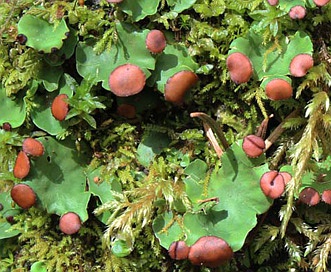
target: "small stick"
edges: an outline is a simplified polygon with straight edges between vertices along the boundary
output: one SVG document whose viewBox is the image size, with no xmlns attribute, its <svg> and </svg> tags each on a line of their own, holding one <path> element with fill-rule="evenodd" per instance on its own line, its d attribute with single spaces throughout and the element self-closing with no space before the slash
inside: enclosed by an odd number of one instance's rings
<svg viewBox="0 0 331 272">
<path fill-rule="evenodd" d="M 197 200 L 197 201 L 199 204 L 200 205 L 204 203 L 210 202 L 214 201 L 212 202 L 219 203 L 219 198 L 217 197 L 212 197 L 210 198 L 209 198 L 201 200 Z"/>
</svg>

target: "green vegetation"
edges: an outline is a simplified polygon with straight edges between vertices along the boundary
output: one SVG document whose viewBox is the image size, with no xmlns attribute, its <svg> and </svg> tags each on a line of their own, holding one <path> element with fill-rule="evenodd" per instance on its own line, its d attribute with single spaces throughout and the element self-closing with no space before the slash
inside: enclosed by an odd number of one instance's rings
<svg viewBox="0 0 331 272">
<path fill-rule="evenodd" d="M 312 0 L 246 1 L 218 0 L 146 0 L 111 3 L 105 0 L 63 1 L 0 0 L 0 271 L 247 271 L 328 271 L 331 235 L 331 167 L 331 116 L 330 105 L 331 67 L 331 4 L 327 1 Z M 201 239 L 229 245 L 232 258 L 220 266 L 212 267 L 218 261 L 196 258 L 186 252 L 180 260 L 171 259 L 180 256 L 178 244 L 190 252 L 198 240 L 206 235 L 222 238 Z M 20 202 L 10 194 L 13 186 L 20 183 L 25 184 L 35 192 L 36 202 L 30 209 L 20 209 Z M 146 36 L 153 29 L 161 30 L 167 41 L 167 46 L 152 54 L 146 47 Z M 79 231 L 71 235 L 64 234 L 59 227 L 60 217 L 69 212 L 78 216 L 81 222 Z M 254 134 L 264 140 L 265 144 L 258 147 L 258 157 L 248 156 L 241 147 L 245 136 Z M 27 152 L 23 140 L 31 137 L 42 143 L 42 154 L 16 159 L 19 151 Z M 277 183 L 282 183 L 281 196 L 271 198 L 265 191 Z M 261 176 L 270 170 L 271 176 L 262 192 L 260 185 Z M 197 266 L 197 260 L 203 259 L 206 265 Z M 133 87 L 135 94 L 127 96 Z M 117 67 L 126 68 L 119 73 Z M 167 250 L 174 245 L 170 255 Z M 246 142 L 248 150 L 252 143 Z"/>
</svg>

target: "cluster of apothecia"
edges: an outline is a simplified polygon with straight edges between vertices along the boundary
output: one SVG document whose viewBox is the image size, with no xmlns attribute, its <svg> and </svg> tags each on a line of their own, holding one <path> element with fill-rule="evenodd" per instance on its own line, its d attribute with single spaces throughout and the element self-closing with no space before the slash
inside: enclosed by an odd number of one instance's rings
<svg viewBox="0 0 331 272">
<path fill-rule="evenodd" d="M 204 236 L 200 238 L 190 247 L 186 245 L 185 241 L 179 241 L 173 242 L 170 246 L 168 251 L 171 258 L 175 260 L 183 260 L 187 259 L 194 265 L 205 266 L 213 268 L 224 264 L 230 260 L 233 256 L 233 251 L 229 245 L 222 239 L 216 236 Z"/>
<path fill-rule="evenodd" d="M 146 80 L 146 76 L 143 70 L 138 65 L 130 63 L 126 63 L 117 67 L 110 73 L 108 81 L 110 89 L 110 91 L 119 97 L 127 97 L 135 95 L 141 92 L 145 86 Z M 195 85 L 198 81 L 198 77 L 194 72 L 187 70 L 183 70 L 176 73 L 169 78 L 166 83 L 164 93 L 165 100 L 177 105 L 182 104 L 187 91 Z M 145 43 L 147 50 L 149 50 L 151 54 L 161 54 L 165 48 L 167 44 L 165 36 L 161 30 L 152 30 L 146 35 Z M 68 97 L 66 94 L 59 94 L 53 101 L 51 108 L 52 115 L 58 120 L 61 121 L 65 120 L 69 110 Z M 130 104 L 123 104 L 118 106 L 117 113 L 120 115 L 127 118 L 134 118 L 136 114 L 135 106 Z"/>
<path fill-rule="evenodd" d="M 231 80 L 237 84 L 241 84 L 249 81 L 253 74 L 253 66 L 248 56 L 240 52 L 233 52 L 228 57 L 226 63 L 230 76 Z M 284 193 L 286 184 L 292 179 L 291 175 L 286 172 L 278 172 L 273 170 L 264 173 L 260 180 L 260 185 L 261 189 L 265 195 L 273 199 L 280 197 Z M 291 84 L 287 81 L 281 78 L 276 78 L 271 80 L 266 84 L 265 89 L 267 97 L 271 100 L 282 100 L 292 97 L 293 92 Z M 301 77 L 305 76 L 309 69 L 313 67 L 314 63 L 312 55 L 303 53 L 295 55 L 292 59 L 289 66 L 289 73 L 294 77 Z M 265 142 L 261 137 L 254 135 L 249 135 L 244 138 L 242 147 L 247 156 L 251 158 L 259 157 L 265 151 Z M 314 188 L 308 187 L 301 191 L 299 198 L 300 201 L 309 205 L 315 205 L 320 202 L 320 195 Z M 289 16 L 293 19 L 302 19 L 306 14 L 306 9 L 302 6 L 293 6 L 289 12 Z M 322 200 L 326 203 L 331 204 L 331 190 L 325 190 L 322 195 Z M 328 4 L 330 0 L 314 0 L 315 4 L 320 7 Z M 277 0 L 268 0 L 268 3 L 273 6 L 278 5 L 279 1 Z"/>
<path fill-rule="evenodd" d="M 33 138 L 26 138 L 22 144 L 22 150 L 18 153 L 13 170 L 13 174 L 16 178 L 21 179 L 25 178 L 29 174 L 30 168 L 30 157 L 38 157 L 44 155 L 44 148 L 43 144 L 39 141 Z M 11 190 L 11 196 L 14 202 L 19 206 L 24 209 L 28 209 L 35 205 L 37 198 L 36 194 L 31 187 L 24 183 L 20 183 L 13 186 Z M 62 215 L 59 221 L 59 227 L 62 232 L 69 235 L 78 232 L 81 226 L 81 221 L 79 217 L 75 212 L 69 212 L 63 215 Z"/>
<path fill-rule="evenodd" d="M 140 93 L 144 88 L 146 81 L 146 76 L 142 69 L 138 66 L 132 63 L 128 63 L 116 67 L 111 73 L 108 81 L 110 89 L 117 97 L 128 97 Z M 184 70 L 176 73 L 167 80 L 164 92 L 165 100 L 177 104 L 182 104 L 186 92 L 197 83 L 198 79 L 197 75 L 193 71 Z M 165 48 L 167 44 L 165 36 L 161 30 L 151 30 L 147 35 L 145 40 L 146 48 L 153 54 L 161 54 Z"/>
<path fill-rule="evenodd" d="M 248 82 L 253 74 L 253 66 L 249 58 L 244 54 L 240 52 L 236 52 L 230 54 L 227 59 L 226 63 L 230 76 L 231 80 L 238 84 Z M 267 83 L 265 87 L 265 91 L 267 96 L 270 100 L 280 100 L 287 99 L 292 97 L 293 91 L 292 87 L 290 83 L 284 79 L 280 78 L 274 78 Z M 300 77 L 304 76 L 311 67 L 313 67 L 313 59 L 311 55 L 307 54 L 299 54 L 292 58 L 290 63 L 289 70 L 290 74 L 295 77 Z"/>
<path fill-rule="evenodd" d="M 22 149 L 18 154 L 15 163 L 13 171 L 14 176 L 17 178 L 21 179 L 25 178 L 28 174 L 30 170 L 30 161 L 29 156 L 36 157 L 42 156 L 44 152 L 44 147 L 41 142 L 33 138 L 27 138 L 23 141 L 22 145 Z"/>
<path fill-rule="evenodd" d="M 318 191 L 311 187 L 307 187 L 302 190 L 301 191 L 299 195 L 299 201 L 308 205 L 311 206 L 317 205 L 321 200 L 326 203 L 331 205 L 331 189 L 324 190 L 320 196 L 320 193 Z"/>
<path fill-rule="evenodd" d="M 278 198 L 284 193 L 286 185 L 292 178 L 291 174 L 287 172 L 280 172 L 272 170 L 263 174 L 260 180 L 260 186 L 263 193 L 268 197 L 272 199 Z M 331 189 L 324 190 L 321 196 L 317 190 L 311 187 L 307 187 L 300 191 L 299 197 L 299 201 L 308 205 L 311 206 L 317 205 L 321 200 L 327 204 L 331 204 Z M 256 158 L 263 154 L 265 148 L 265 144 L 264 140 L 260 137 L 255 135 L 249 135 L 244 138 L 242 146 L 243 150 L 248 157 L 252 158 Z"/>
<path fill-rule="evenodd" d="M 289 10 L 288 14 L 290 18 L 294 20 L 298 20 L 303 19 L 306 15 L 306 9 L 304 6 L 300 5 L 295 5 Z M 313 1 L 316 5 L 317 6 L 321 7 L 329 3 L 330 0 L 313 0 Z M 267 0 L 267 1 L 271 6 L 275 6 L 279 4 L 279 0 Z"/>
<path fill-rule="evenodd" d="M 226 63 L 230 76 L 231 80 L 238 84 L 248 82 L 253 74 L 253 70 L 254 68 L 251 61 L 248 56 L 240 52 L 234 52 L 229 55 L 227 59 Z M 282 78 L 274 78 L 267 83 L 265 87 L 265 91 L 267 96 L 270 100 L 280 100 L 287 99 L 292 97 L 293 91 L 291 84 L 286 80 Z M 308 70 L 313 67 L 314 63 L 312 56 L 310 54 L 302 53 L 294 56 L 291 61 L 289 67 L 289 73 L 294 77 L 301 77 L 305 76 Z M 302 6 L 294 6 L 289 12 L 289 16 L 293 19 L 302 19 L 306 14 L 306 9 Z M 323 6 L 327 4 L 330 0 L 313 0 L 317 6 Z M 269 4 L 273 6 L 278 5 L 278 0 L 268 0 Z"/>
<path fill-rule="evenodd" d="M 119 66 L 113 70 L 109 77 L 109 83 L 110 89 L 116 96 L 125 97 L 136 94 L 142 91 L 145 85 L 146 79 L 145 74 L 141 68 L 134 64 L 127 63 Z M 175 104 L 181 104 L 187 90 L 197 83 L 198 79 L 197 75 L 190 71 L 185 70 L 176 73 L 168 79 L 165 88 L 165 100 L 172 102 Z M 44 149 L 42 143 L 35 139 L 31 138 L 27 138 L 23 143 L 23 150 L 18 153 L 13 172 L 15 177 L 21 179 L 25 178 L 28 174 L 30 170 L 30 161 L 29 156 L 42 156 Z M 12 199 L 22 208 L 27 209 L 34 205 L 36 201 L 36 195 L 30 186 L 23 184 L 16 184 L 12 190 Z M 152 30 L 147 34 L 145 42 L 147 49 L 153 54 L 161 54 L 166 46 L 166 39 L 162 31 L 158 30 Z M 51 112 L 54 118 L 60 121 L 64 121 L 69 111 L 68 94 L 59 94 L 53 101 L 51 107 Z M 62 231 L 67 234 L 71 234 L 75 233 L 80 229 L 81 221 L 78 215 L 72 212 L 69 212 L 61 217 L 59 226 Z M 135 113 L 134 106 L 130 105 L 129 107 L 119 109 L 119 112 L 124 116 L 132 117 Z M 114 3 L 118 3 L 122 1 L 108 1 Z"/>
<path fill-rule="evenodd" d="M 260 180 L 260 186 L 262 191 L 266 196 L 270 198 L 275 199 L 279 197 L 284 193 L 286 184 L 290 181 L 292 177 L 289 173 L 285 172 L 280 172 L 273 170 L 267 172 L 263 174 Z M 265 149 L 265 141 L 260 137 L 256 135 L 249 135 L 244 138 L 242 146 L 243 150 L 248 157 L 252 158 L 256 158 L 263 154 Z"/>
<path fill-rule="evenodd" d="M 26 138 L 22 144 L 22 150 L 18 152 L 13 170 L 13 174 L 15 178 L 21 179 L 25 178 L 29 174 L 30 168 L 30 157 L 38 157 L 44 155 L 44 148 L 43 144 L 39 141 L 33 138 Z M 23 209 L 27 209 L 35 205 L 37 198 L 35 193 L 31 187 L 26 184 L 21 183 L 15 185 L 11 190 L 11 196 L 14 202 Z"/>
</svg>

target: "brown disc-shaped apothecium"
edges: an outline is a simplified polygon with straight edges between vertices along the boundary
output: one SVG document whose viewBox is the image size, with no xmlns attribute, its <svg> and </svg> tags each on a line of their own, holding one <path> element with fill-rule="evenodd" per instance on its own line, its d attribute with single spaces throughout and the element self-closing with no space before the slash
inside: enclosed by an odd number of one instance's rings
<svg viewBox="0 0 331 272">
<path fill-rule="evenodd" d="M 274 169 L 263 174 L 260 180 L 260 186 L 262 191 L 266 196 L 272 198 L 270 199 L 275 199 L 281 196 L 285 190 L 285 184 L 283 176 L 276 171 Z"/>
<path fill-rule="evenodd" d="M 20 151 L 17 156 L 14 167 L 13 171 L 13 175 L 17 178 L 22 179 L 27 176 L 30 170 L 30 163 L 29 159 L 27 155 L 24 151 Z"/>
<path fill-rule="evenodd" d="M 308 204 L 306 205 L 312 206 L 317 205 L 320 201 L 320 197 L 319 193 L 313 188 L 311 187 L 307 187 L 301 191 L 299 195 L 299 200 L 303 203 Z"/>
<path fill-rule="evenodd" d="M 171 102 L 175 104 L 182 104 L 185 96 L 185 93 L 191 88 L 198 82 L 198 77 L 195 73 L 191 71 L 185 70 L 186 71 L 182 71 L 178 72 L 168 79 L 165 88 L 165 100 Z"/>
<path fill-rule="evenodd" d="M 63 121 L 66 117 L 68 113 L 69 109 L 69 105 L 67 101 L 68 97 L 66 94 L 58 94 L 60 95 L 56 96 L 52 103 L 51 108 L 52 116 L 53 114 L 54 118 L 60 121 Z"/>
<path fill-rule="evenodd" d="M 269 5 L 273 6 L 277 5 L 279 1 L 277 0 L 268 0 L 266 1 L 270 4 Z"/>
<path fill-rule="evenodd" d="M 11 196 L 14 202 L 19 206 L 24 209 L 27 209 L 31 207 L 35 204 L 36 200 L 36 196 L 35 193 L 32 188 L 25 184 L 18 184 L 14 186 L 11 191 Z"/>
<path fill-rule="evenodd" d="M 62 232 L 69 235 L 73 234 L 78 232 L 81 226 L 81 222 L 80 218 L 76 213 L 72 212 L 69 212 L 61 216 L 59 223 L 59 227 Z"/>
<path fill-rule="evenodd" d="M 133 95 L 138 93 L 142 91 L 145 85 L 146 78 L 144 73 L 141 68 L 136 65 L 132 64 L 126 64 L 119 66 L 113 70 L 109 77 L 109 86 L 111 91 L 117 96 L 121 97 L 125 97 Z"/>
<path fill-rule="evenodd" d="M 289 14 L 290 18 L 296 20 L 294 19 L 299 19 L 299 20 L 304 18 L 306 14 L 306 10 L 305 7 L 298 5 L 293 7 L 292 7 L 289 12 Z"/>
<path fill-rule="evenodd" d="M 298 54 L 291 61 L 289 69 L 292 76 L 299 77 L 305 76 L 308 70 L 313 67 L 314 64 L 312 56 L 308 54 Z"/>
<path fill-rule="evenodd" d="M 265 144 L 264 140 L 260 137 L 255 135 L 249 135 L 245 137 L 243 141 L 242 147 L 245 153 L 248 157 L 255 158 L 259 156 L 264 152 Z"/>
<path fill-rule="evenodd" d="M 27 37 L 23 34 L 18 34 L 16 38 L 16 40 L 19 44 L 24 45 L 25 45 L 27 41 Z"/>
<path fill-rule="evenodd" d="M 248 81 L 252 75 L 253 71 L 253 68 L 250 60 L 247 56 L 242 53 L 238 52 L 236 52 L 229 55 L 226 61 L 226 63 L 230 76 L 231 80 L 238 84 L 244 83 Z"/>
<path fill-rule="evenodd" d="M 322 194 L 322 201 L 326 203 L 331 205 L 331 191 L 329 188 L 328 190 L 324 190 Z"/>
<path fill-rule="evenodd" d="M 22 148 L 25 153 L 32 156 L 39 156 L 43 155 L 44 151 L 44 147 L 42 143 L 39 141 L 33 138 L 26 138 L 23 142 Z"/>
<path fill-rule="evenodd" d="M 107 2 L 112 3 L 120 3 L 124 0 L 107 0 Z"/>
<path fill-rule="evenodd" d="M 323 6 L 329 3 L 330 0 L 314 0 L 314 3 L 318 6 Z"/>
<path fill-rule="evenodd" d="M 268 82 L 265 88 L 266 94 L 270 100 L 280 100 L 287 99 L 292 97 L 293 91 L 292 87 L 290 83 L 283 79 L 276 78 Z"/>
<path fill-rule="evenodd" d="M 152 53 L 157 54 L 162 52 L 166 46 L 166 39 L 162 31 L 158 30 L 152 30 L 147 34 L 146 39 L 146 41 L 145 41 L 147 49 Z"/>
<path fill-rule="evenodd" d="M 331 205 L 331 189 L 326 189 L 328 190 L 324 190 L 321 197 L 322 201 L 330 205 Z"/>
<path fill-rule="evenodd" d="M 2 125 L 2 129 L 6 131 L 11 131 L 12 129 L 11 124 L 8 122 L 4 122 Z"/>
<path fill-rule="evenodd" d="M 292 175 L 290 173 L 286 172 L 279 172 L 280 176 L 281 174 L 284 180 L 285 185 L 292 179 Z"/>
<path fill-rule="evenodd" d="M 119 105 L 117 108 L 117 114 L 126 118 L 131 119 L 135 118 L 136 116 L 136 109 L 134 105 L 124 103 L 124 104 Z"/>
<path fill-rule="evenodd" d="M 197 265 L 203 265 L 209 267 L 217 267 L 224 264 L 230 260 L 233 256 L 233 251 L 231 247 L 222 239 L 218 237 L 214 236 L 204 236 L 197 240 L 191 247 L 188 256 L 188 258 L 192 264 Z"/>
<path fill-rule="evenodd" d="M 171 244 L 168 251 L 170 257 L 175 260 L 184 260 L 188 258 L 189 250 L 190 252 L 190 247 L 186 245 L 185 241 L 176 241 Z"/>
</svg>

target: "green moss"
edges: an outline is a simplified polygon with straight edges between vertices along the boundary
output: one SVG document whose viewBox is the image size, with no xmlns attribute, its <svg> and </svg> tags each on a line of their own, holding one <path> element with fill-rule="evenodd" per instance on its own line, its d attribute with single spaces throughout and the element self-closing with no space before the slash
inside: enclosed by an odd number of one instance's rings
<svg viewBox="0 0 331 272">
<path fill-rule="evenodd" d="M 292 21 L 286 11 L 293 3 L 287 0 L 280 0 L 280 5 L 272 7 L 264 0 L 245 1 L 215 0 L 180 1 L 162 0 L 152 7 L 144 0 L 140 10 L 135 4 L 110 4 L 106 0 L 64 1 L 46 1 L 16 0 L 0 2 L 0 72 L 2 97 L 24 101 L 24 120 L 11 131 L 0 130 L 0 191 L 8 193 L 13 185 L 21 181 L 13 179 L 12 170 L 24 138 L 47 133 L 33 121 L 41 106 L 50 107 L 52 97 L 62 90 L 62 82 L 73 95 L 69 101 L 70 113 L 66 124 L 54 138 L 75 142 L 78 152 L 86 142 L 93 152 L 85 173 L 100 169 L 100 180 L 114 184 L 121 190 L 114 192 L 114 200 L 104 204 L 94 196 L 86 208 L 89 217 L 78 234 L 71 236 L 63 235 L 58 228 L 58 217 L 47 213 L 40 207 L 24 211 L 15 217 L 16 223 L 11 227 L 19 229 L 22 233 L 16 237 L 0 241 L 0 271 L 29 271 L 32 264 L 42 260 L 49 271 L 210 271 L 206 268 L 192 267 L 188 261 L 177 262 L 170 259 L 165 248 L 161 247 L 152 228 L 152 222 L 161 212 L 171 211 L 179 214 L 193 205 L 186 194 L 183 182 L 185 167 L 195 159 L 202 159 L 211 170 L 223 165 L 206 138 L 201 121 L 190 118 L 190 112 L 203 112 L 215 119 L 222 129 L 226 139 L 230 144 L 256 131 L 262 120 L 273 114 L 269 122 L 268 135 L 294 110 L 297 115 L 285 123 L 283 133 L 268 151 L 266 160 L 271 168 L 279 169 L 285 164 L 293 170 L 294 176 L 284 197 L 277 200 L 269 211 L 261 217 L 244 246 L 227 266 L 221 267 L 217 271 L 282 271 L 286 269 L 327 271 L 330 252 L 329 206 L 323 204 L 308 209 L 295 201 L 303 182 L 310 170 L 315 180 L 309 182 L 313 185 L 321 174 L 328 183 L 330 174 L 327 166 L 330 159 L 330 125 L 329 90 L 331 82 L 330 4 L 317 8 L 306 0 L 307 15 L 303 21 Z M 77 68 L 76 47 L 77 40 L 87 45 L 94 44 L 90 48 L 99 58 L 105 52 L 112 52 L 109 60 L 116 62 L 120 52 L 123 63 L 132 61 L 128 53 L 146 50 L 142 44 L 137 51 L 130 43 L 129 52 L 126 44 L 133 41 L 118 32 L 119 21 L 127 25 L 144 39 L 144 30 L 161 29 L 174 49 L 177 43 L 187 48 L 188 56 L 181 56 L 180 62 L 187 57 L 188 63 L 197 62 L 199 82 L 188 94 L 183 105 L 177 106 L 164 101 L 163 93 L 154 91 L 158 88 L 163 90 L 167 78 L 154 82 L 161 76 L 155 73 L 169 69 L 165 56 L 149 55 L 146 75 L 153 74 L 147 81 L 145 92 L 153 93 L 153 99 L 136 96 L 130 100 L 116 98 L 91 76 L 80 75 Z M 248 32 L 254 31 L 264 45 L 270 43 L 261 54 L 266 58 L 272 54 L 283 54 L 283 44 L 299 30 L 306 32 L 313 45 L 314 66 L 304 78 L 291 78 L 295 97 L 287 101 L 269 101 L 255 74 L 246 84 L 236 85 L 231 81 L 226 65 L 226 59 L 232 42 L 239 38 L 245 38 Z M 33 15 L 55 26 L 63 19 L 78 39 L 58 51 L 46 55 L 18 42 L 16 38 L 18 34 L 17 25 L 23 14 Z M 151 159 L 142 162 L 139 146 L 147 136 L 163 134 L 167 139 L 167 144 L 153 150 Z M 119 103 L 134 103 L 137 111 L 135 118 L 127 119 L 116 114 Z M 124 241 L 124 252 L 112 252 L 114 241 Z M 106 226 L 96 218 L 93 211 L 108 217 Z M 92 66 L 96 79 L 102 67 Z M 154 68 L 160 59 L 163 67 Z M 138 56 L 139 61 L 145 64 L 147 60 Z M 78 61 L 84 65 L 83 53 Z M 107 86 L 107 75 L 101 78 Z M 70 56 L 62 56 L 62 52 L 70 52 Z M 266 62 L 261 64 L 261 70 L 266 68 Z M 118 44 L 123 52 L 115 51 Z M 272 257 L 277 255 L 277 264 Z M 0 115 L 4 110 L 0 104 Z"/>
</svg>

